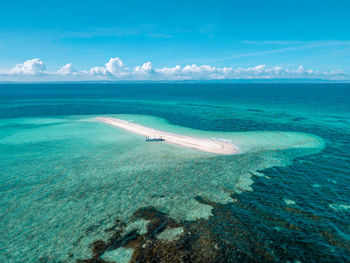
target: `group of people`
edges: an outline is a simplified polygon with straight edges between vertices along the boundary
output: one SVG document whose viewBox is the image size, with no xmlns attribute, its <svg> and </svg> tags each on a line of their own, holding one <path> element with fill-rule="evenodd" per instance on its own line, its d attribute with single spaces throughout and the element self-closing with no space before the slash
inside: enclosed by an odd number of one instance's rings
<svg viewBox="0 0 350 263">
<path fill-rule="evenodd" d="M 150 141 L 164 141 L 166 140 L 161 137 L 146 137 L 146 139 L 145 140 L 149 142 Z"/>
</svg>

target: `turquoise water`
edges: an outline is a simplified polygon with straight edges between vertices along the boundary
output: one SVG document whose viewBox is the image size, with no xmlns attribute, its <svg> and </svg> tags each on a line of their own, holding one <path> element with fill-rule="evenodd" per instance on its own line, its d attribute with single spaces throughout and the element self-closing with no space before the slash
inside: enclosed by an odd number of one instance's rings
<svg viewBox="0 0 350 263">
<path fill-rule="evenodd" d="M 150 221 L 132 216 L 139 208 L 153 207 L 179 224 L 177 228 L 157 233 L 160 240 L 171 240 L 182 233 L 184 228 L 198 224 L 214 235 L 228 250 L 226 261 L 233 261 L 242 256 L 269 261 L 266 253 L 275 255 L 273 261 L 299 260 L 309 262 L 350 261 L 350 166 L 350 124 L 350 86 L 346 85 L 206 85 L 193 84 L 87 85 L 0 85 L 0 152 L 1 262 L 74 262 L 78 259 L 86 259 L 92 256 L 91 244 L 97 240 L 108 240 L 114 234 L 107 229 L 114 227 L 116 219 L 125 223 L 122 237 L 135 230 L 141 235 L 148 232 Z M 144 138 L 96 121 L 97 116 L 117 117 L 166 131 L 208 138 L 225 139 L 237 144 L 240 150 L 239 155 L 221 156 L 197 151 L 163 143 L 145 143 Z M 107 261 L 129 262 L 134 249 L 126 246 L 119 246 L 104 252 L 101 257 Z M 231 226 L 232 222 L 245 233 L 244 238 Z"/>
</svg>

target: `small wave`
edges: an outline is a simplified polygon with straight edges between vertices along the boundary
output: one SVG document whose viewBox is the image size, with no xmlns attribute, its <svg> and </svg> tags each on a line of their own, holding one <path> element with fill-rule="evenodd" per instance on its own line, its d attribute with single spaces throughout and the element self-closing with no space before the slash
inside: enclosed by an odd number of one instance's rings
<svg viewBox="0 0 350 263">
<path fill-rule="evenodd" d="M 350 205 L 344 204 L 330 204 L 329 207 L 333 209 L 335 211 L 340 212 L 338 211 L 342 212 L 340 211 L 346 211 L 350 210 Z"/>
<path fill-rule="evenodd" d="M 284 198 L 286 199 L 283 199 L 286 204 L 289 205 L 293 205 L 297 203 L 293 200 L 289 199 Z"/>
</svg>

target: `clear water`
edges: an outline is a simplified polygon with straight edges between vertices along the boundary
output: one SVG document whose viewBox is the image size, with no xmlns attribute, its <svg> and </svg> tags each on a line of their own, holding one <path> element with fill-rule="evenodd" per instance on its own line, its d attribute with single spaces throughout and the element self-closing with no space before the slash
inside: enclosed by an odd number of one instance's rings
<svg viewBox="0 0 350 263">
<path fill-rule="evenodd" d="M 74 262 L 78 259 L 91 257 L 91 243 L 95 240 L 108 238 L 107 228 L 111 226 L 117 217 L 128 224 L 128 230 L 145 231 L 147 221 L 132 221 L 131 216 L 140 207 L 153 206 L 179 222 L 195 220 L 220 221 L 220 211 L 227 211 L 245 220 L 251 232 L 278 243 L 295 252 L 295 261 L 308 254 L 309 247 L 300 244 L 300 239 L 318 248 L 317 253 L 313 251 L 315 260 L 326 255 L 339 262 L 350 260 L 350 86 L 345 84 L 247 84 L 243 85 L 215 84 L 75 84 L 0 85 L 0 190 L 1 262 Z M 220 156 L 196 151 L 162 143 L 146 144 L 144 138 L 96 121 L 95 116 L 114 116 L 163 130 L 195 136 L 231 140 L 240 147 L 240 155 Z M 240 242 L 229 229 L 219 233 L 229 243 Z M 131 254 L 130 249 L 115 253 L 115 257 L 127 262 Z M 197 196 L 216 203 L 215 207 L 198 201 Z M 217 227 L 211 231 L 220 231 Z"/>
</svg>

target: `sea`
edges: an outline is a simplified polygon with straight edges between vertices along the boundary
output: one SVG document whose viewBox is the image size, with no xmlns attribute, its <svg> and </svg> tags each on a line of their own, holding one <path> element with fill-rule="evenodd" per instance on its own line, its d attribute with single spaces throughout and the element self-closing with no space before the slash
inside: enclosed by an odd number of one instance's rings
<svg viewBox="0 0 350 263">
<path fill-rule="evenodd" d="M 350 262 L 350 84 L 330 83 L 310 84 L 240 83 L 58 83 L 42 84 L 0 84 L 0 262 L 209 262 Z M 98 116 L 119 118 L 157 129 L 181 134 L 231 142 L 238 146 L 239 152 L 233 155 L 216 155 L 161 142 L 145 143 L 145 138 L 99 121 Z"/>
</svg>

